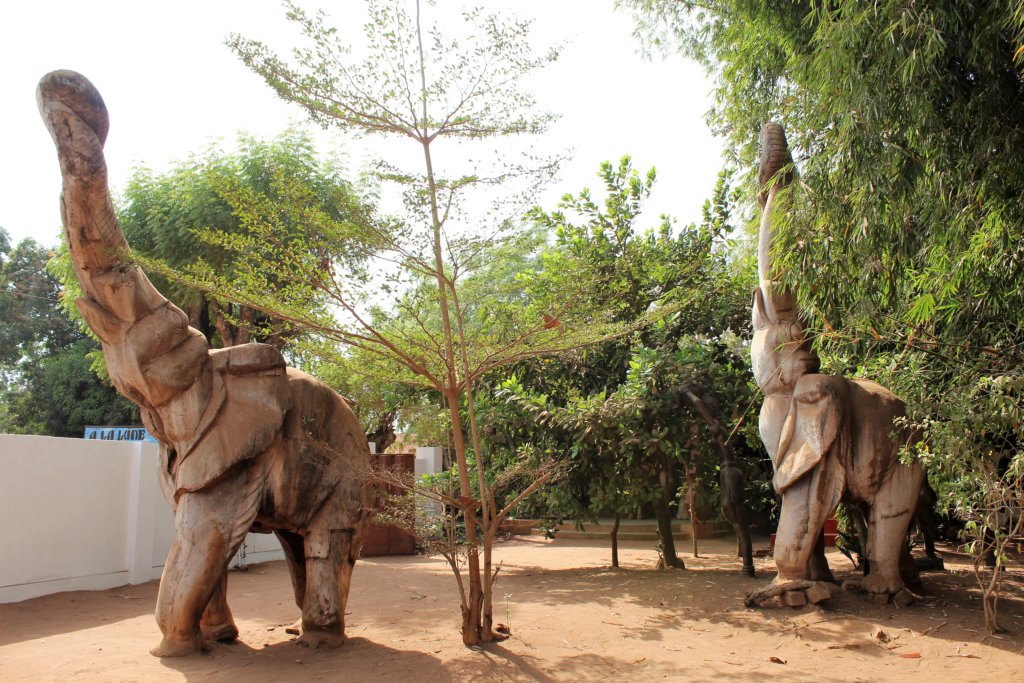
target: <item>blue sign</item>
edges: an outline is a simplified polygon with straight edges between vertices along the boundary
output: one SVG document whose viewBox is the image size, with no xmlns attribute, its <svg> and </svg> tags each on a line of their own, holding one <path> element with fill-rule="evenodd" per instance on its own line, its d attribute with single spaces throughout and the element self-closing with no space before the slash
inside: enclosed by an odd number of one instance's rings
<svg viewBox="0 0 1024 683">
<path fill-rule="evenodd" d="M 143 427 L 106 427 L 86 426 L 84 432 L 84 439 L 120 441 L 145 441 L 154 443 L 158 443 L 149 432 Z"/>
</svg>

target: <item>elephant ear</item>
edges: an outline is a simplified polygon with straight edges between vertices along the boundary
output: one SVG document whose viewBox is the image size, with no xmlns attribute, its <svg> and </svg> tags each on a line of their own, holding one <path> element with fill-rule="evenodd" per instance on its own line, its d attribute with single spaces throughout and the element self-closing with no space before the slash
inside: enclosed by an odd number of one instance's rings
<svg viewBox="0 0 1024 683">
<path fill-rule="evenodd" d="M 822 462 L 837 440 L 841 426 L 841 405 L 834 386 L 827 376 L 813 375 L 802 377 L 796 388 L 784 423 L 775 465 L 773 484 L 777 492 L 781 493 L 797 482 Z"/>
<path fill-rule="evenodd" d="M 291 403 L 284 359 L 276 349 L 264 344 L 247 344 L 209 352 L 209 365 L 213 378 L 213 396 L 190 443 L 179 445 L 178 460 L 174 474 L 175 500 L 183 493 L 201 490 L 241 463 L 256 457 L 270 446 L 279 435 Z"/>
</svg>

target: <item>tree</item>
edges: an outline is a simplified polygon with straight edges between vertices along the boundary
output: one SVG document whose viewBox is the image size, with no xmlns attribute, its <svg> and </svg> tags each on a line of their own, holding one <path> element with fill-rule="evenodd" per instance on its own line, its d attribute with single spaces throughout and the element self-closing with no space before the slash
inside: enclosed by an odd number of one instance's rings
<svg viewBox="0 0 1024 683">
<path fill-rule="evenodd" d="M 399 434 L 410 435 L 414 444 L 440 444 L 448 441 L 440 396 L 434 391 L 391 381 L 389 377 L 379 377 L 369 372 L 373 367 L 373 362 L 366 362 L 363 354 L 352 352 L 345 355 L 322 351 L 305 355 L 307 371 L 316 376 L 340 393 L 354 401 L 357 414 L 369 441 L 375 444 L 375 453 L 383 453 L 396 442 Z"/>
<path fill-rule="evenodd" d="M 46 264 L 52 254 L 49 249 L 43 247 L 30 238 L 26 238 L 12 248 L 8 233 L 0 227 L 0 316 L 5 322 L 0 328 L 0 364 L 7 368 L 17 365 L 23 360 L 65 348 L 80 337 L 78 329 L 55 308 L 60 292 L 60 283 L 46 271 Z"/>
<path fill-rule="evenodd" d="M 600 203 L 589 190 L 563 197 L 556 212 L 533 211 L 535 221 L 557 235 L 555 249 L 546 256 L 545 269 L 534 281 L 546 289 L 557 289 L 561 280 L 581 278 L 591 284 L 587 303 L 596 310 L 607 309 L 622 322 L 636 320 L 652 307 L 668 303 L 675 312 L 654 326 L 574 355 L 519 363 L 499 391 L 518 411 L 492 411 L 492 429 L 519 434 L 519 438 L 562 454 L 568 472 L 546 496 L 555 511 L 581 519 L 598 514 L 625 515 L 640 506 L 652 508 L 658 523 L 664 562 L 668 566 L 684 566 L 675 553 L 670 514 L 681 479 L 692 494 L 696 492 L 698 471 L 702 481 L 714 485 L 719 453 L 707 447 L 711 439 L 694 439 L 708 427 L 678 394 L 685 387 L 699 387 L 700 392 L 716 395 L 731 427 L 740 423 L 750 403 L 747 366 L 736 330 L 745 331 L 750 277 L 744 269 L 734 270 L 730 264 L 732 194 L 727 173 L 720 178 L 713 201 L 706 203 L 704 222 L 678 229 L 664 215 L 657 229 L 639 230 L 642 207 L 655 182 L 654 169 L 641 177 L 626 156 L 616 166 L 606 161 L 599 171 L 605 196 Z"/>
<path fill-rule="evenodd" d="M 240 134 L 237 153 L 225 153 L 216 145 L 192 155 L 166 173 L 157 174 L 144 167 L 135 168 L 118 202 L 117 213 L 127 239 L 138 257 L 158 262 L 153 283 L 189 315 L 190 324 L 224 347 L 254 339 L 281 347 L 294 331 L 250 307 L 240 306 L 159 274 L 160 267 L 178 269 L 199 262 L 230 278 L 239 258 L 250 259 L 259 255 L 259 251 L 242 252 L 219 243 L 229 239 L 236 246 L 243 241 L 253 251 L 259 248 L 248 241 L 247 213 L 254 207 L 281 202 L 285 195 L 303 202 L 303 214 L 279 214 L 275 227 L 276 241 L 301 241 L 311 214 L 323 215 L 348 234 L 339 236 L 335 259 L 357 262 L 364 256 L 364 245 L 359 236 L 363 225 L 372 219 L 372 208 L 342 176 L 343 168 L 337 157 L 320 161 L 309 133 L 293 128 L 268 141 Z M 267 283 L 276 288 L 284 287 L 287 279 Z M 206 239 L 210 230 L 216 230 L 219 240 Z"/>
<path fill-rule="evenodd" d="M 91 339 L 83 337 L 65 349 L 43 358 L 40 369 L 33 373 L 31 392 L 23 412 L 37 417 L 42 425 L 41 432 L 53 436 L 82 437 L 86 425 L 139 425 L 140 419 L 138 408 L 118 394 L 109 381 L 99 378 L 92 370 L 93 361 L 90 354 L 99 352 L 98 345 Z"/>
<path fill-rule="evenodd" d="M 521 289 L 489 288 L 471 276 L 495 265 L 487 259 L 516 238 L 515 212 L 556 166 L 555 161 L 513 163 L 508 150 L 486 154 L 489 169 L 467 163 L 446 173 L 434 151 L 440 143 L 500 141 L 509 136 L 541 133 L 553 117 L 535 111 L 533 98 L 519 88 L 522 78 L 556 58 L 556 49 L 536 56 L 527 46 L 528 23 L 501 19 L 478 10 L 465 13 L 466 35 L 452 40 L 425 25 L 420 1 L 411 15 L 405 2 L 369 2 L 369 21 L 365 27 L 367 58 L 358 64 L 321 12 L 312 16 L 289 2 L 288 15 L 301 29 L 310 46 L 295 50 L 294 63 L 288 63 L 259 41 L 233 36 L 227 41 L 236 54 L 287 101 L 301 105 L 315 122 L 360 135 L 377 135 L 407 141 L 423 161 L 417 172 L 383 160 L 375 167 L 379 179 L 396 182 L 403 189 L 404 219 L 373 226 L 381 267 L 375 279 L 336 260 L 312 261 L 307 254 L 336 247 L 337 232 L 326 222 L 318 225 L 319 234 L 307 234 L 301 246 L 273 243 L 273 207 L 262 207 L 262 246 L 271 258 L 253 259 L 229 280 L 210 269 L 193 272 L 194 279 L 231 298 L 364 353 L 375 364 L 373 374 L 438 392 L 447 409 L 459 479 L 458 497 L 449 502 L 461 511 L 466 531 L 466 576 L 458 562 L 450 559 L 461 594 L 463 643 L 469 645 L 494 639 L 492 593 L 497 570 L 492 567 L 491 546 L 499 525 L 516 503 L 543 483 L 543 476 L 500 509 L 487 485 L 473 398 L 475 384 L 491 371 L 517 361 L 580 346 L 621 331 L 622 327 L 579 307 L 581 286 L 529 299 Z M 460 199 L 471 190 L 477 198 L 488 189 L 497 190 L 500 201 L 482 215 Z M 280 263 L 303 275 L 284 290 L 270 291 L 266 279 L 278 276 Z M 310 309 L 305 300 L 322 295 L 338 312 Z M 469 451 L 475 454 L 475 480 L 471 479 Z M 465 425 L 459 406 L 467 406 Z"/>
<path fill-rule="evenodd" d="M 99 348 L 62 311 L 58 303 L 62 293 L 59 279 L 49 271 L 47 265 L 54 254 L 31 239 L 22 240 L 12 250 L 7 232 L 0 228 L 0 315 L 6 323 L 0 330 L 0 372 L 2 404 L 0 411 L 0 432 L 39 434 L 58 436 L 81 436 L 87 424 L 136 424 L 139 416 L 131 404 L 117 394 L 113 387 L 88 371 L 92 354 Z"/>
<path fill-rule="evenodd" d="M 946 0 L 924 4 L 895 0 L 872 3 L 630 0 L 647 38 L 671 40 L 705 64 L 717 80 L 713 124 L 729 136 L 738 163 L 754 177 L 757 131 L 769 119 L 785 125 L 800 166 L 801 183 L 792 190 L 794 213 L 778 227 L 777 259 L 785 268 L 787 284 L 800 285 L 800 299 L 828 369 L 866 375 L 888 385 L 907 401 L 912 420 L 925 431 L 927 445 L 920 454 L 937 489 L 970 521 L 977 551 L 1006 544 L 1007 532 L 998 521 L 1020 502 L 1019 473 L 1024 470 L 1024 402 L 1020 331 L 1024 322 L 1024 271 L 1019 266 L 1024 228 L 1024 111 L 1018 105 L 1024 92 L 1024 13 L 1018 3 Z M 985 586 L 986 625 L 994 631 L 996 587 L 978 575 Z M 1001 557 L 992 578 L 1001 574 Z"/>
</svg>

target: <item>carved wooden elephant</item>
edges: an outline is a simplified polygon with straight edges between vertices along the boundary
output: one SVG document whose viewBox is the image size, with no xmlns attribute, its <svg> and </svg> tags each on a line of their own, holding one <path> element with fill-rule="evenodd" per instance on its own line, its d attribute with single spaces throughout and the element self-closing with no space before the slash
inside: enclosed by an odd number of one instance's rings
<svg viewBox="0 0 1024 683">
<path fill-rule="evenodd" d="M 369 448 L 350 405 L 326 385 L 286 365 L 277 349 L 257 343 L 213 351 L 181 310 L 159 294 L 139 267 L 124 262 L 128 247 L 111 205 L 103 147 L 108 129 L 107 110 L 98 92 L 87 79 L 69 70 L 47 74 L 38 86 L 39 109 L 56 144 L 63 177 L 62 216 L 72 261 L 84 295 L 75 302 L 102 345 L 111 380 L 121 393 L 140 406 L 143 422 L 161 444 L 161 487 L 175 514 L 176 535 L 161 580 L 155 615 L 164 639 L 152 652 L 159 656 L 183 655 L 203 647 L 205 637 L 233 640 L 238 634 L 225 598 L 228 563 L 249 530 L 276 532 L 288 558 L 296 600 L 302 612 L 303 639 L 315 643 L 340 643 L 344 634 L 344 615 L 352 569 L 360 549 L 363 524 L 369 504 Z"/>
<path fill-rule="evenodd" d="M 764 209 L 759 244 L 759 286 L 753 291 L 753 336 L 751 352 L 754 377 L 765 394 L 759 422 L 761 437 L 774 465 L 773 485 L 783 498 L 775 549 L 779 582 L 804 579 L 832 580 L 819 541 L 823 525 L 841 500 L 858 503 L 866 510 L 869 542 L 866 551 L 872 570 L 862 583 L 868 593 L 899 594 L 905 587 L 898 568 L 905 538 L 925 475 L 918 463 L 900 464 L 898 454 L 901 446 L 917 438 L 913 432 L 897 427 L 906 407 L 893 393 L 873 382 L 818 374 L 819 361 L 808 343 L 792 290 L 778 285 L 770 261 L 773 230 L 770 217 L 780 201 L 779 192 L 793 179 L 791 161 L 782 128 L 770 123 L 763 129 L 761 182 L 769 188 L 762 197 Z"/>
</svg>

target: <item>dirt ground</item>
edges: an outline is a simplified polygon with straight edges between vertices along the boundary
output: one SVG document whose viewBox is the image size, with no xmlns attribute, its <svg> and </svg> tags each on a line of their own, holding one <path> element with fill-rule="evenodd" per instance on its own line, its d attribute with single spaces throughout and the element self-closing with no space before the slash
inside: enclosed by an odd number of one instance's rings
<svg viewBox="0 0 1024 683">
<path fill-rule="evenodd" d="M 503 564 L 496 590 L 495 617 L 512 628 L 511 639 L 481 648 L 465 649 L 457 632 L 458 611 L 455 583 L 442 560 L 419 557 L 367 558 L 357 564 L 349 608 L 347 644 L 336 650 L 302 648 L 284 630 L 298 618 L 284 562 L 266 563 L 231 573 L 229 596 L 241 633 L 239 642 L 185 658 L 159 660 L 147 652 L 160 638 L 152 615 L 158 582 L 94 592 L 68 592 L 0 606 L 0 681 L 312 681 L 587 681 L 591 680 L 760 681 L 765 679 L 831 681 L 1024 680 L 1024 571 L 1013 569 L 1001 606 L 1002 622 L 1011 632 L 995 638 L 984 634 L 977 585 L 967 565 L 947 559 L 948 572 L 924 574 L 926 593 L 909 608 L 879 605 L 855 593 L 839 593 L 824 607 L 745 609 L 742 594 L 767 583 L 774 574 L 771 559 L 757 560 L 758 578 L 742 577 L 731 540 L 703 541 L 700 559 L 683 553 L 687 570 L 656 570 L 656 552 L 646 543 L 624 543 L 621 570 L 609 570 L 609 549 L 594 542 L 527 537 L 501 543 L 496 554 Z M 840 555 L 829 556 L 838 578 L 852 576 L 850 562 Z"/>
</svg>

